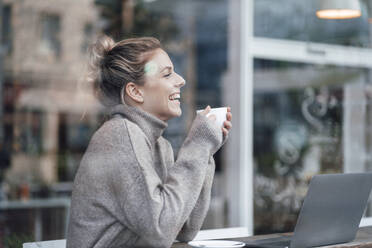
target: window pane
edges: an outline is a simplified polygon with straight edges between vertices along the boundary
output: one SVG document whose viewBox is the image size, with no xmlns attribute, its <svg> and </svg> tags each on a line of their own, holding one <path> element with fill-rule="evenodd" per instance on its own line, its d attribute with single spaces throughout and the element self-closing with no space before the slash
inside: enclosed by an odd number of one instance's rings
<svg viewBox="0 0 372 248">
<path fill-rule="evenodd" d="M 254 35 L 260 37 L 316 42 L 361 47 L 370 47 L 370 30 L 368 20 L 368 14 L 365 6 L 361 0 L 362 17 L 354 19 L 336 20 L 327 20 L 317 18 L 315 14 L 317 1 L 301 0 L 285 0 L 281 1 L 271 0 L 254 0 Z"/>
<path fill-rule="evenodd" d="M 4 61 L 10 67 L 4 68 L 5 76 L 1 86 L 3 115 L 0 119 L 3 123 L 3 140 L 0 140 L 0 246 L 16 240 L 24 242 L 28 241 L 65 238 L 66 216 L 74 178 L 80 162 L 94 133 L 107 119 L 107 112 L 94 96 L 92 86 L 85 81 L 87 60 L 87 48 L 103 33 L 113 37 L 117 41 L 130 37 L 153 36 L 159 39 L 172 60 L 175 70 L 187 81 L 181 92 L 182 116 L 169 121 L 164 135 L 171 143 L 176 156 L 183 142 L 198 109 L 205 108 L 207 104 L 217 108 L 227 104 L 221 89 L 227 67 L 227 46 L 228 0 L 206 0 L 184 1 L 178 0 L 144 1 L 101 0 L 91 1 L 78 1 L 54 0 L 47 2 L 36 2 L 32 0 L 18 1 L 10 0 L 13 11 L 5 12 L 14 23 L 13 36 L 13 53 Z M 217 228 L 227 226 L 224 192 L 224 150 L 215 155 L 217 171 L 213 188 L 211 209 L 202 228 Z M 19 204 L 26 204 L 26 209 L 19 209 Z M 50 206 L 48 211 L 38 210 Z M 5 241 L 2 236 L 10 238 Z M 4 203 L 5 198 L 9 204 Z"/>
<path fill-rule="evenodd" d="M 41 24 L 42 28 L 41 39 L 42 51 L 47 54 L 51 53 L 58 57 L 60 56 L 61 48 L 59 33 L 60 33 L 60 17 L 56 15 L 54 15 L 46 14 L 42 16 L 42 20 Z"/>
<path fill-rule="evenodd" d="M 254 193 L 255 233 L 263 233 L 293 231 L 302 202 L 307 191 L 308 183 L 313 175 L 325 173 L 359 172 L 371 170 L 370 162 L 366 157 L 370 150 L 369 122 L 371 117 L 370 96 L 371 81 L 368 70 L 361 68 L 350 68 L 346 67 L 255 59 L 254 64 L 254 154 L 255 170 Z"/>
<path fill-rule="evenodd" d="M 9 5 L 5 5 L 4 7 L 3 5 L 2 20 L 2 37 L 1 35 L 2 41 L 1 40 L 2 44 L 3 45 L 7 55 L 11 53 L 12 45 L 12 32 L 11 13 L 11 6 Z"/>
</svg>

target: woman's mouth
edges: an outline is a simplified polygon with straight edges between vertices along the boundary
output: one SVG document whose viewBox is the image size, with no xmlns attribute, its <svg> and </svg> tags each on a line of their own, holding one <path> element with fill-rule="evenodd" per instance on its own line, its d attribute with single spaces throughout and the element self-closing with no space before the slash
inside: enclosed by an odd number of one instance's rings
<svg viewBox="0 0 372 248">
<path fill-rule="evenodd" d="M 177 103 L 180 103 L 180 93 L 175 93 L 171 95 L 170 94 L 169 99 L 171 101 L 173 101 Z"/>
</svg>

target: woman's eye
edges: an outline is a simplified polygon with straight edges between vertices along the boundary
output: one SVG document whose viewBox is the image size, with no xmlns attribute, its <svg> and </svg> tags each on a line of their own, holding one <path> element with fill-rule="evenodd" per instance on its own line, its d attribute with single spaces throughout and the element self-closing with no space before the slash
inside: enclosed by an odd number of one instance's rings
<svg viewBox="0 0 372 248">
<path fill-rule="evenodd" d="M 164 75 L 164 77 L 168 77 L 173 73 L 169 73 L 169 74 Z"/>
</svg>

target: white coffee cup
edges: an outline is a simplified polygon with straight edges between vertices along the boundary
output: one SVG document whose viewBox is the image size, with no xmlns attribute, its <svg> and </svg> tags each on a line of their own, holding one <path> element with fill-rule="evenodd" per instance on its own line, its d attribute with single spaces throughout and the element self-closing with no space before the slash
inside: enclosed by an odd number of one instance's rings
<svg viewBox="0 0 372 248">
<path fill-rule="evenodd" d="M 216 120 L 215 122 L 219 127 L 223 127 L 224 126 L 223 124 L 225 120 L 226 122 L 227 107 L 222 107 L 218 108 L 211 108 L 208 114 L 207 113 L 207 117 L 212 114 L 216 116 Z M 199 113 L 203 111 L 204 111 L 204 109 L 202 110 L 198 110 L 195 112 Z"/>
</svg>

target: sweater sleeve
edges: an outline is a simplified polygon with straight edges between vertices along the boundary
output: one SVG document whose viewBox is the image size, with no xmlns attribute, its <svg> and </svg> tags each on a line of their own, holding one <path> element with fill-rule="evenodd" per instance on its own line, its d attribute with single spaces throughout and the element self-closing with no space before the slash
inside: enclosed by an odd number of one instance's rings
<svg viewBox="0 0 372 248">
<path fill-rule="evenodd" d="M 129 150 L 127 143 L 123 142 L 122 150 L 126 150 L 126 154 L 121 154 L 122 164 L 117 172 L 113 173 L 112 180 L 119 204 L 120 213 L 118 217 L 128 228 L 139 236 L 136 246 L 145 247 L 170 247 L 195 206 L 202 189 L 208 166 L 209 159 L 220 146 L 222 142 L 222 131 L 204 116 L 198 114 L 179 152 L 175 165 L 169 168 L 167 179 L 163 184 L 154 169 L 151 152 L 151 148 L 143 135 L 127 124 L 127 133 L 131 146 Z M 131 152 L 134 156 L 126 155 Z"/>
<path fill-rule="evenodd" d="M 189 241 L 195 238 L 203 223 L 209 209 L 210 202 L 211 196 L 211 192 L 213 181 L 215 170 L 215 163 L 212 155 L 209 160 L 209 164 L 204 182 L 203 187 L 200 194 L 195 206 L 186 222 L 177 236 L 177 240 L 183 242 Z"/>
</svg>

